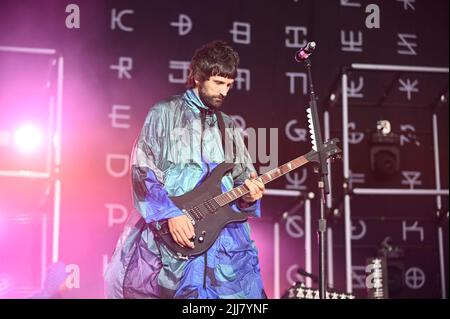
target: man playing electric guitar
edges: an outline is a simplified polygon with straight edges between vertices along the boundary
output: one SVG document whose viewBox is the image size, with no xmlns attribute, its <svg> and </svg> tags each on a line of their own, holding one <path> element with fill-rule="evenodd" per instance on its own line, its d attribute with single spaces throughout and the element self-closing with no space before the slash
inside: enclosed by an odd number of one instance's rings
<svg viewBox="0 0 450 319">
<path fill-rule="evenodd" d="M 120 242 L 105 274 L 107 298 L 266 298 L 261 277 L 257 250 L 251 237 L 249 222 L 231 223 L 224 226 L 211 246 L 203 254 L 188 258 L 176 253 L 161 241 L 154 230 L 164 224 L 171 240 L 182 248 L 194 249 L 196 244 L 202 242 L 201 234 L 195 234 L 195 221 L 189 213 L 180 209 L 171 199 L 189 192 L 198 187 L 218 164 L 226 161 L 234 163 L 233 169 L 223 176 L 220 183 L 224 193 L 239 185 L 245 185 L 245 194 L 229 205 L 237 213 L 260 216 L 260 201 L 264 191 L 264 183 L 256 179 L 257 175 L 242 139 L 236 135 L 232 138 L 233 152 L 226 151 L 224 128 L 234 129 L 232 118 L 219 111 L 236 77 L 239 60 L 238 54 L 224 42 L 214 41 L 198 49 L 192 58 L 186 93 L 156 104 L 150 109 L 134 149 L 131 169 L 134 203 L 142 218 L 127 238 Z"/>
</svg>

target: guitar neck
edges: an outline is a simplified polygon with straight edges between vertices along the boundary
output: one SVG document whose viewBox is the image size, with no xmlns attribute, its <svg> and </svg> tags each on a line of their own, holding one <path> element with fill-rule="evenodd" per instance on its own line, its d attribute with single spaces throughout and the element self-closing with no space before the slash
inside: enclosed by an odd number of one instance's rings
<svg viewBox="0 0 450 319">
<path fill-rule="evenodd" d="M 258 177 L 257 180 L 265 184 L 266 184 L 304 165 L 309 162 L 304 155 L 296 158 L 287 163 L 280 166 Z M 244 184 L 215 197 L 213 198 L 221 207 L 232 202 L 250 192 Z"/>
</svg>

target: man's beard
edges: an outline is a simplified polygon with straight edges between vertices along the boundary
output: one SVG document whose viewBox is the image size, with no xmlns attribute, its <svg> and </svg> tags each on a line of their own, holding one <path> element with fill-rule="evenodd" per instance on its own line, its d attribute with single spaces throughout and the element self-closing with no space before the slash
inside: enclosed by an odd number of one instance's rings
<svg viewBox="0 0 450 319">
<path fill-rule="evenodd" d="M 224 101 L 225 98 L 218 95 L 215 96 L 206 94 L 207 93 L 203 92 L 203 87 L 199 87 L 199 96 L 202 102 L 210 109 L 215 110 L 219 109 L 222 105 Z"/>
</svg>

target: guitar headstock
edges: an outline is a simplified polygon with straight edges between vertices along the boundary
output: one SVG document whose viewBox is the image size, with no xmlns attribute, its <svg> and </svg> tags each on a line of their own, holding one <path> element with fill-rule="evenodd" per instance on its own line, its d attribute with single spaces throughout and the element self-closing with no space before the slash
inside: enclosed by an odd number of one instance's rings
<svg viewBox="0 0 450 319">
<path fill-rule="evenodd" d="M 339 139 L 335 138 L 332 139 L 327 141 L 323 144 L 323 150 L 321 151 L 324 157 L 332 159 L 332 160 L 341 158 L 341 155 L 342 151 L 338 146 Z M 320 162 L 319 157 L 319 151 L 317 151 L 313 149 L 313 150 L 306 154 L 305 156 L 308 161 L 313 162 Z"/>
</svg>

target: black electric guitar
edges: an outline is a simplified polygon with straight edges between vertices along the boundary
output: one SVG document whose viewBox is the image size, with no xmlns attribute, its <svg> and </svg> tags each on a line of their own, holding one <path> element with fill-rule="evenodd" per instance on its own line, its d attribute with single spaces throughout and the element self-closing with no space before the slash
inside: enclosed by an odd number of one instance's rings
<svg viewBox="0 0 450 319">
<path fill-rule="evenodd" d="M 213 244 L 221 231 L 227 224 L 237 222 L 245 222 L 248 214 L 235 212 L 229 205 L 232 202 L 247 194 L 249 191 L 245 185 L 238 186 L 229 191 L 222 193 L 221 186 L 222 177 L 233 169 L 234 164 L 223 162 L 217 166 L 205 180 L 196 188 L 180 196 L 169 197 L 174 203 L 190 220 L 194 226 L 195 232 L 194 249 L 187 247 L 182 247 L 174 241 L 169 231 L 167 220 L 163 220 L 156 223 L 151 223 L 150 226 L 157 238 L 161 240 L 165 245 L 181 258 L 186 258 L 200 255 L 207 251 Z M 310 162 L 319 162 L 319 152 L 312 150 L 310 152 L 293 160 L 258 177 L 258 180 L 266 184 L 279 177 Z M 324 144 L 322 154 L 327 158 L 334 157 L 341 152 L 337 145 L 338 139 L 332 139 Z"/>
</svg>

